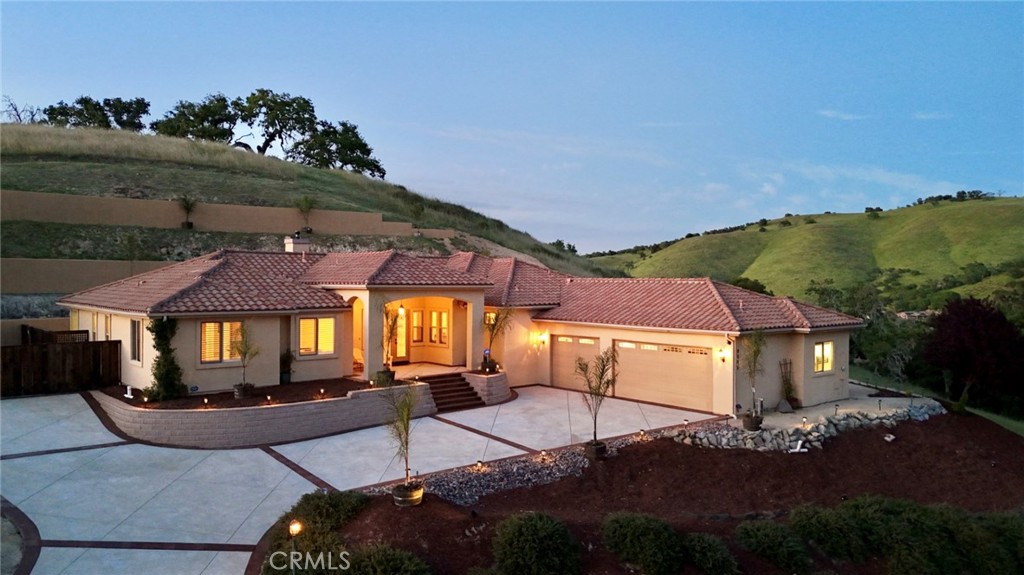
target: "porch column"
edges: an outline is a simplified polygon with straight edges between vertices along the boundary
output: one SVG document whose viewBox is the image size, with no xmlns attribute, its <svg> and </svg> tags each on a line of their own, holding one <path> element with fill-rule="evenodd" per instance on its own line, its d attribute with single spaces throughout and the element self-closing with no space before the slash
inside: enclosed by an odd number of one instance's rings
<svg viewBox="0 0 1024 575">
<path fill-rule="evenodd" d="M 368 380 L 372 379 L 377 372 L 383 369 L 383 351 L 381 345 L 383 334 L 383 307 L 387 300 L 383 295 L 372 293 L 367 294 L 364 315 L 363 329 L 364 359 L 364 377 Z"/>
<path fill-rule="evenodd" d="M 483 352 L 485 348 L 485 336 L 483 326 L 483 320 L 485 313 L 483 294 L 474 295 L 467 298 L 467 332 L 466 336 L 467 368 L 472 369 L 478 368 L 483 358 Z"/>
</svg>

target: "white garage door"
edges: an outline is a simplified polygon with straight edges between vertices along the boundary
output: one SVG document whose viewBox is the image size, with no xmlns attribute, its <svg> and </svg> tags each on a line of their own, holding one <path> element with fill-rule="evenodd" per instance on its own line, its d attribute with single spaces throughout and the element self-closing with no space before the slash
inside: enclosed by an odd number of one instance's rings
<svg viewBox="0 0 1024 575">
<path fill-rule="evenodd" d="M 713 379 L 711 350 L 707 348 L 691 347 L 629 341 L 615 341 L 618 354 L 618 373 L 615 396 L 695 409 L 710 412 L 712 408 Z"/>
<path fill-rule="evenodd" d="M 570 336 L 552 336 L 551 363 L 552 368 L 551 381 L 554 386 L 580 390 L 586 389 L 582 379 L 575 375 L 575 363 L 577 357 L 582 357 L 590 361 L 600 352 L 597 338 Z"/>
</svg>

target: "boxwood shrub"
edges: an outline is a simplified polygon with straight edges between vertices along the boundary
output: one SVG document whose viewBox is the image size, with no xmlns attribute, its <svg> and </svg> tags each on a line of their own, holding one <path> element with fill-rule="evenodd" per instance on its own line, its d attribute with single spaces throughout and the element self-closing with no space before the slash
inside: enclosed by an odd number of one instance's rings
<svg viewBox="0 0 1024 575">
<path fill-rule="evenodd" d="M 706 575 L 735 575 L 740 573 L 738 563 L 726 544 L 721 538 L 715 535 L 706 533 L 688 533 L 682 538 L 684 554 L 688 563 L 694 565 Z"/>
<path fill-rule="evenodd" d="M 658 518 L 648 515 L 625 512 L 617 512 L 608 515 L 603 522 L 602 531 L 605 546 L 623 562 L 636 566 L 646 575 L 678 575 L 683 565 L 683 553 L 681 539 L 669 524 Z"/>
<path fill-rule="evenodd" d="M 354 575 L 428 575 L 432 573 L 429 567 L 424 561 L 412 554 L 403 550 L 399 550 L 383 544 L 375 544 L 360 549 L 352 553 L 350 557 L 350 569 L 345 572 Z"/>
<path fill-rule="evenodd" d="M 803 543 L 786 525 L 767 520 L 756 521 L 746 521 L 737 526 L 735 533 L 737 540 L 746 548 L 752 552 L 770 561 L 785 571 L 792 573 L 806 573 L 812 563 L 807 549 Z"/>
<path fill-rule="evenodd" d="M 498 573 L 506 575 L 572 575 L 580 572 L 580 552 L 578 544 L 564 523 L 548 515 L 535 512 L 527 512 L 510 516 L 497 525 L 493 542 L 493 551 Z"/>
</svg>

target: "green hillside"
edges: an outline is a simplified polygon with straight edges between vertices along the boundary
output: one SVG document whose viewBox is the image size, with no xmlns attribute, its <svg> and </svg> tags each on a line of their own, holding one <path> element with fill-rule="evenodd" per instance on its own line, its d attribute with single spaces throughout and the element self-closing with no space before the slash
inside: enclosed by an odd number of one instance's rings
<svg viewBox="0 0 1024 575">
<path fill-rule="evenodd" d="M 866 214 L 822 214 L 794 216 L 768 222 L 762 233 L 756 224 L 740 231 L 686 238 L 652 254 L 617 254 L 592 258 L 603 265 L 620 269 L 636 277 L 668 276 L 673 277 L 708 276 L 727 281 L 741 275 L 760 281 L 777 294 L 804 298 L 811 280 L 833 279 L 836 287 L 844 288 L 878 280 L 885 269 L 894 279 L 892 286 L 923 285 L 930 281 L 940 286 L 958 283 L 948 278 L 959 277 L 962 284 L 951 288 L 962 295 L 987 296 L 1014 278 L 1000 271 L 999 266 L 1024 258 L 1024 198 L 993 198 L 960 202 L 944 201 L 880 212 L 875 219 Z M 962 268 L 978 261 L 989 270 L 985 277 L 973 277 Z M 791 222 L 789 226 L 779 225 L 784 220 Z"/>
<path fill-rule="evenodd" d="M 420 228 L 452 228 L 471 236 L 446 242 L 426 239 L 411 242 L 424 250 L 481 249 L 474 236 L 535 258 L 552 268 L 578 275 L 600 275 L 605 271 L 594 262 L 548 245 L 499 221 L 460 206 L 414 193 L 404 187 L 343 171 L 315 169 L 235 149 L 226 145 L 111 130 L 73 129 L 4 124 L 0 141 L 3 188 L 10 190 L 170 200 L 186 192 L 198 198 L 200 202 L 285 207 L 293 207 L 296 198 L 307 195 L 316 199 L 316 209 L 380 212 L 386 221 L 409 222 Z M 1 248 L 3 257 L 60 257 L 99 258 L 111 256 L 91 251 L 79 239 L 85 234 L 104 233 L 86 226 L 18 225 L 5 221 Z M 229 244 L 216 247 L 244 247 L 264 244 L 259 234 L 205 235 L 201 242 L 187 236 L 196 232 L 141 229 L 131 231 L 142 247 L 163 245 L 178 238 L 195 246 L 189 249 L 143 249 L 143 259 L 174 259 L 222 240 Z M 378 248 L 383 245 L 409 247 L 410 241 L 387 242 L 379 238 L 348 236 L 341 238 L 322 238 L 334 246 L 343 243 L 351 247 Z M 40 234 L 56 249 L 40 251 Z"/>
</svg>

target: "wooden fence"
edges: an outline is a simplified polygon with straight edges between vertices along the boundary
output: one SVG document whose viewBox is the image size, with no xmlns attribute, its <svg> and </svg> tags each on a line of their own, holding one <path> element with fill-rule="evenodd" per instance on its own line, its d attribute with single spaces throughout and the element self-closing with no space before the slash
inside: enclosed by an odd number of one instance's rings
<svg viewBox="0 0 1024 575">
<path fill-rule="evenodd" d="M 103 341 L 54 343 L 36 343 L 25 345 L 0 347 L 0 363 L 2 370 L 0 377 L 0 396 L 7 397 L 63 393 L 68 393 L 120 384 L 121 377 L 121 341 Z"/>
<path fill-rule="evenodd" d="M 48 343 L 73 343 L 88 342 L 90 337 L 90 332 L 87 330 L 71 330 L 57 331 L 41 329 L 27 324 L 22 324 L 21 329 L 21 344 Z"/>
</svg>

